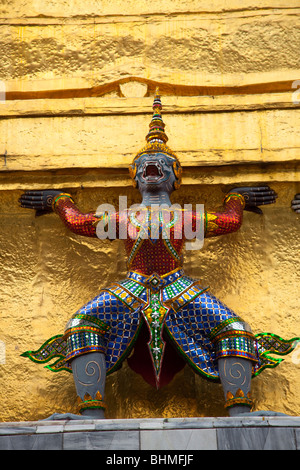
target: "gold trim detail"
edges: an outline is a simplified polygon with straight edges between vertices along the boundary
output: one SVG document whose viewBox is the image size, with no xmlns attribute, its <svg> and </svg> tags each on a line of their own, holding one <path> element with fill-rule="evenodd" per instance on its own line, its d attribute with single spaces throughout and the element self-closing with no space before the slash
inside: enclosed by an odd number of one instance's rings
<svg viewBox="0 0 300 470">
<path fill-rule="evenodd" d="M 71 200 L 74 204 L 74 201 L 71 195 L 67 193 L 60 193 L 59 195 L 54 198 L 53 197 L 52 205 L 52 209 L 54 213 L 55 211 L 56 205 L 59 199 L 63 198 L 67 198 L 71 199 Z"/>
<path fill-rule="evenodd" d="M 239 388 L 236 392 L 235 397 L 232 393 L 232 392 L 228 391 L 226 397 L 226 401 L 224 407 L 227 409 L 235 405 L 244 405 L 248 406 L 252 409 L 254 403 L 251 397 L 251 393 L 249 391 L 245 397 L 245 395 L 243 391 Z"/>
<path fill-rule="evenodd" d="M 92 398 L 91 394 L 85 393 L 83 401 L 78 395 L 77 400 L 78 408 L 79 412 L 81 412 L 87 409 L 105 409 L 106 407 L 105 402 L 104 404 L 103 398 L 100 392 L 98 390 L 95 395 L 95 398 Z"/>
</svg>

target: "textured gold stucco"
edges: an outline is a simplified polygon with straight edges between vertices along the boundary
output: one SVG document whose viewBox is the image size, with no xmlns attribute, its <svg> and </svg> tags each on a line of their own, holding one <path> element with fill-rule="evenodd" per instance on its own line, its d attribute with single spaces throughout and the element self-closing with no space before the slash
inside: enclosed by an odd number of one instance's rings
<svg viewBox="0 0 300 470">
<path fill-rule="evenodd" d="M 1 419 L 6 420 L 27 420 L 43 418 L 55 411 L 75 411 L 76 395 L 71 374 L 65 373 L 55 374 L 19 356 L 22 351 L 39 347 L 48 337 L 62 332 L 69 316 L 99 292 L 99 288 L 125 276 L 125 266 L 122 243 L 87 239 L 69 233 L 54 214 L 36 218 L 32 213 L 16 208 L 19 191 L 5 192 L 1 193 L 2 228 L 1 233 L 1 296 L 2 302 L 1 339 L 6 345 L 6 363 L 0 366 L 3 397 Z M 280 194 L 275 206 L 265 208 L 263 216 L 246 213 L 243 225 L 239 233 L 205 241 L 203 250 L 186 252 L 186 272 L 202 279 L 205 285 L 210 285 L 211 291 L 252 325 L 253 332 L 270 331 L 287 338 L 299 335 L 298 306 L 299 218 L 286 207 L 297 189 L 295 184 L 278 183 L 271 186 Z M 107 379 L 107 417 L 193 416 L 224 415 L 222 390 L 219 385 L 209 383 L 197 376 L 187 367 L 164 389 L 157 391 L 146 384 L 125 365 L 121 370 Z M 265 408 L 299 415 L 299 361 L 295 353 L 274 370 L 265 372 L 252 382 L 257 409 Z M 80 207 L 87 211 L 105 201 L 118 205 L 118 195 L 127 195 L 129 204 L 140 199 L 133 189 L 123 190 L 97 188 L 74 191 L 74 196 Z M 218 207 L 224 194 L 220 186 L 183 186 L 173 197 L 174 202 L 203 202 L 207 208 Z"/>
<path fill-rule="evenodd" d="M 127 195 L 129 204 L 139 201 L 139 194 L 131 186 L 126 167 L 143 144 L 150 120 L 153 91 L 158 84 L 162 93 L 163 113 L 170 146 L 178 155 L 184 168 L 182 188 L 173 195 L 174 203 L 204 203 L 209 210 L 220 206 L 225 193 L 235 185 L 268 183 L 279 195 L 276 205 L 263 208 L 263 216 L 245 212 L 243 225 L 238 233 L 207 240 L 202 251 L 186 251 L 186 273 L 202 279 L 215 295 L 251 324 L 253 332 L 273 332 L 285 338 L 299 337 L 299 269 L 300 217 L 290 210 L 291 200 L 300 189 L 299 168 L 300 104 L 295 102 L 292 85 L 300 77 L 299 44 L 299 1 L 267 1 L 228 2 L 200 0 L 163 2 L 135 0 L 82 2 L 9 0 L 0 6 L 0 44 L 3 51 L 0 63 L 0 78 L 5 85 L 7 101 L 0 103 L 0 183 L 1 243 L 0 296 L 1 302 L 0 331 L 1 421 L 42 419 L 55 412 L 76 412 L 76 395 L 72 377 L 69 373 L 55 374 L 19 355 L 26 350 L 38 348 L 49 337 L 63 332 L 66 322 L 76 310 L 98 293 L 99 289 L 124 276 L 126 271 L 122 242 L 93 240 L 70 234 L 55 214 L 38 217 L 18 206 L 18 199 L 25 189 L 60 188 L 71 193 L 82 211 L 94 210 L 105 201 L 118 206 L 118 197 Z M 186 366 L 167 387 L 157 391 L 149 386 L 124 363 L 123 368 L 108 378 L 106 388 L 107 418 L 225 416 L 222 387 L 199 378 Z M 256 409 L 274 410 L 294 415 L 300 415 L 300 353 L 298 349 L 274 370 L 268 370 L 252 381 Z"/>
</svg>

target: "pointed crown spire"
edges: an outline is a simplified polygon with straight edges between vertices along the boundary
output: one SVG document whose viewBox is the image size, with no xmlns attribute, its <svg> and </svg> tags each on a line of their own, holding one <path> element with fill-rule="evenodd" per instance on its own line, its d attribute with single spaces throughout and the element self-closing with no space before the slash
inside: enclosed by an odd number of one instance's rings
<svg viewBox="0 0 300 470">
<path fill-rule="evenodd" d="M 157 153 L 161 152 L 166 154 L 177 160 L 179 165 L 180 164 L 177 156 L 166 144 L 168 137 L 165 132 L 165 125 L 163 121 L 161 113 L 162 107 L 161 100 L 158 87 L 156 87 L 155 94 L 153 104 L 153 113 L 151 121 L 149 125 L 149 131 L 146 137 L 147 144 L 138 152 L 134 159 L 135 160 L 141 156 L 142 154 Z"/>
<path fill-rule="evenodd" d="M 152 119 L 149 125 L 149 131 L 146 137 L 147 142 L 153 142 L 157 141 L 161 143 L 165 143 L 169 140 L 164 130 L 165 129 L 165 125 L 162 119 L 161 113 L 162 107 L 161 101 L 159 93 L 159 89 L 157 86 L 153 103 L 153 114 Z"/>
<path fill-rule="evenodd" d="M 158 88 L 156 88 L 153 104 L 153 115 L 149 127 L 149 131 L 146 137 L 147 144 L 137 153 L 132 163 L 129 167 L 129 172 L 133 181 L 133 185 L 135 188 L 137 183 L 135 179 L 137 171 L 136 160 L 144 154 L 153 154 L 162 153 L 167 155 L 174 159 L 173 168 L 176 179 L 174 186 L 175 190 L 179 188 L 181 184 L 182 170 L 180 162 L 176 155 L 166 144 L 168 138 L 165 132 L 165 126 L 161 114 L 162 106 Z"/>
</svg>

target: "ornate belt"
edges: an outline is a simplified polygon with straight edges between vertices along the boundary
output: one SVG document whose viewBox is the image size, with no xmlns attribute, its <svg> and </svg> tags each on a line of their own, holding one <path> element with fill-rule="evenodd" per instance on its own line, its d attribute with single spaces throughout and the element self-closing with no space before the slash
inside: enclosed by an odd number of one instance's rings
<svg viewBox="0 0 300 470">
<path fill-rule="evenodd" d="M 132 279 L 142 284 L 146 287 L 148 287 L 155 291 L 160 289 L 170 284 L 181 277 L 184 276 L 184 272 L 182 268 L 177 269 L 166 274 L 161 276 L 156 273 L 151 274 L 153 275 L 147 276 L 143 275 L 134 271 L 129 271 L 127 274 L 127 278 Z"/>
</svg>

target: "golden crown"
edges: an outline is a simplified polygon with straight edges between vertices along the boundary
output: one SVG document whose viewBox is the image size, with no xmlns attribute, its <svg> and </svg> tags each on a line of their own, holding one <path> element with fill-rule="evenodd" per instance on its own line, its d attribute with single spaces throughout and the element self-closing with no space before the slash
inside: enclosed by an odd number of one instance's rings
<svg viewBox="0 0 300 470">
<path fill-rule="evenodd" d="M 151 121 L 149 125 L 149 131 L 146 137 L 147 144 L 138 152 L 134 158 L 133 163 L 129 168 L 130 175 L 133 180 L 136 174 L 136 167 L 135 162 L 138 158 L 144 154 L 155 153 L 163 153 L 171 157 L 175 160 L 173 167 L 175 175 L 178 181 L 176 181 L 175 185 L 175 189 L 178 189 L 181 183 L 181 178 L 182 170 L 180 162 L 177 156 L 166 144 L 168 138 L 165 132 L 165 125 L 163 121 L 161 113 L 162 107 L 161 101 L 158 88 L 156 88 L 153 104 L 153 113 Z"/>
</svg>

